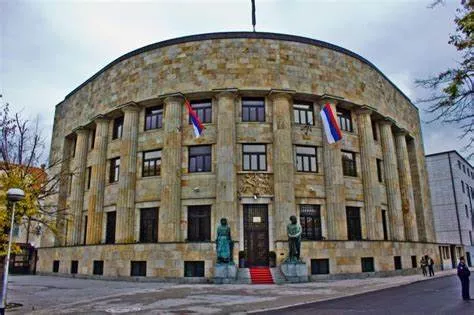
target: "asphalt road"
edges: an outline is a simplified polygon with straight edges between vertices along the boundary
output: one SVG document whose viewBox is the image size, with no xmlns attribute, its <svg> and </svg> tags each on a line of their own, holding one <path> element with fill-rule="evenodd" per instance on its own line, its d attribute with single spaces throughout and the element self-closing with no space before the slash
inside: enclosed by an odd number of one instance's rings
<svg viewBox="0 0 474 315">
<path fill-rule="evenodd" d="M 463 301 L 461 297 L 461 291 L 460 282 L 457 276 L 449 276 L 383 290 L 324 302 L 319 302 L 277 310 L 257 313 L 258 314 L 332 314 L 465 314 L 474 315 L 474 300 L 468 301 Z M 471 299 L 474 295 L 473 288 L 473 279 L 471 279 L 470 286 Z"/>
</svg>

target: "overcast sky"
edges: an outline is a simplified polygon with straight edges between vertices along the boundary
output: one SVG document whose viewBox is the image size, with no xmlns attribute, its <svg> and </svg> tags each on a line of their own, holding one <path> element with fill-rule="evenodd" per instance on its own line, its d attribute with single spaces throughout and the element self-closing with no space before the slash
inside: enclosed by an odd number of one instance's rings
<svg viewBox="0 0 474 315">
<path fill-rule="evenodd" d="M 39 116 L 44 136 L 49 139 L 51 135 L 55 105 L 63 100 L 65 96 L 107 64 L 122 55 L 143 46 L 175 37 L 202 33 L 228 31 L 251 31 L 251 0 L 225 0 L 203 1 L 198 0 L 110 1 L 24 1 L 0 0 L 0 95 L 16 110 L 33 119 Z M 270 1 L 256 0 L 257 10 L 257 31 L 283 33 L 308 37 L 329 42 L 356 52 L 373 63 L 395 83 L 414 103 L 426 92 L 416 87 L 413 80 L 426 77 L 455 64 L 460 59 L 456 50 L 447 43 L 449 35 L 455 31 L 454 16 L 461 0 L 446 0 L 447 4 L 433 9 L 426 8 L 433 0 L 344 0 Z M 454 127 L 422 123 L 426 154 L 455 149 L 460 150 L 463 142 L 458 139 L 459 133 Z M 430 120 L 421 107 L 422 120 Z"/>
</svg>

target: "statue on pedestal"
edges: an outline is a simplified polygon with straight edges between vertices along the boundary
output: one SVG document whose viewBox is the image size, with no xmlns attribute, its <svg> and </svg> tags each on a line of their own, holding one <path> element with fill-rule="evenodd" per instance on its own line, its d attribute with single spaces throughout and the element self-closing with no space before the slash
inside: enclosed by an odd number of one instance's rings
<svg viewBox="0 0 474 315">
<path fill-rule="evenodd" d="M 300 256 L 301 236 L 302 230 L 301 226 L 297 221 L 296 216 L 291 216 L 290 219 L 291 223 L 287 227 L 288 240 L 289 248 L 289 255 L 287 261 L 290 262 L 296 262 L 300 261 Z"/>
<path fill-rule="evenodd" d="M 220 224 L 217 229 L 216 244 L 217 259 L 217 263 L 232 263 L 233 242 L 231 238 L 231 231 L 226 218 L 221 218 Z"/>
</svg>

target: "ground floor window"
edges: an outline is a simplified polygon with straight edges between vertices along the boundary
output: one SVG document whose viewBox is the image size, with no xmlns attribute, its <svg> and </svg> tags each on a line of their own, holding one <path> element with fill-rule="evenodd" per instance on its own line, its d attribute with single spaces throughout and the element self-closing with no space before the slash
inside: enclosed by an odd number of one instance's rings
<svg viewBox="0 0 474 315">
<path fill-rule="evenodd" d="M 412 268 L 417 268 L 417 257 L 415 256 L 411 256 Z"/>
<path fill-rule="evenodd" d="M 104 263 L 102 260 L 98 261 L 99 260 L 94 260 L 93 263 L 93 275 L 103 275 Z"/>
<path fill-rule="evenodd" d="M 360 208 L 354 207 L 346 207 L 347 230 L 348 236 L 348 240 L 360 240 L 362 239 L 361 232 L 361 227 Z"/>
<path fill-rule="evenodd" d="M 372 257 L 363 257 L 362 256 L 361 261 L 362 272 L 373 272 L 375 271 L 374 266 L 374 258 Z"/>
<path fill-rule="evenodd" d="M 329 259 L 311 259 L 311 273 L 312 275 L 321 274 L 329 274 Z"/>
<path fill-rule="evenodd" d="M 211 206 L 209 205 L 205 205 L 201 206 L 188 206 L 188 241 L 210 241 L 211 232 L 210 228 Z"/>
<path fill-rule="evenodd" d="M 58 273 L 59 272 L 59 268 L 60 262 L 59 260 L 54 260 L 53 263 L 53 271 L 54 273 Z"/>
<path fill-rule="evenodd" d="M 322 240 L 321 222 L 320 209 L 320 205 L 300 205 L 300 222 L 302 229 L 302 233 L 301 237 L 305 240 Z"/>
<path fill-rule="evenodd" d="M 399 270 L 403 268 L 402 267 L 401 256 L 394 256 L 394 266 L 395 270 Z"/>
<path fill-rule="evenodd" d="M 184 276 L 187 277 L 204 277 L 204 265 L 205 267 L 204 261 L 185 261 L 184 264 Z"/>
<path fill-rule="evenodd" d="M 140 276 L 145 277 L 146 275 L 146 261 L 131 261 L 131 276 Z"/>
<path fill-rule="evenodd" d="M 77 274 L 78 272 L 78 262 L 77 260 L 73 260 L 72 262 L 71 260 L 71 274 Z"/>
</svg>

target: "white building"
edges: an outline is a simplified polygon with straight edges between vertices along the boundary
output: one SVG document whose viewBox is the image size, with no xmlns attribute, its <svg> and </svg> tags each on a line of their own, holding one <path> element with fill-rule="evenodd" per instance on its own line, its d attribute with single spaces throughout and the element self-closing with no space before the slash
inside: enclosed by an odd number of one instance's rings
<svg viewBox="0 0 474 315">
<path fill-rule="evenodd" d="M 439 243 L 462 244 L 463 248 L 450 245 L 449 248 L 440 248 L 441 254 L 447 259 L 449 255 L 454 266 L 458 257 L 464 253 L 469 266 L 472 266 L 474 255 L 473 235 L 474 225 L 474 213 L 473 209 L 474 197 L 474 167 L 467 161 L 456 151 L 449 151 L 432 154 L 426 156 L 426 162 L 432 199 L 432 204 L 435 226 L 436 237 Z"/>
</svg>

